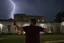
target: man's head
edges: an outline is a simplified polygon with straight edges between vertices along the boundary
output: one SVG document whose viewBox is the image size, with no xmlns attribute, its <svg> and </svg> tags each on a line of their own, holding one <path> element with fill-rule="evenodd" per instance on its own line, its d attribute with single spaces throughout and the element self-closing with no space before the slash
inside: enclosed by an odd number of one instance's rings
<svg viewBox="0 0 64 43">
<path fill-rule="evenodd" d="M 36 24 L 36 20 L 34 19 L 30 19 L 29 21 L 31 25 L 35 25 Z"/>
</svg>

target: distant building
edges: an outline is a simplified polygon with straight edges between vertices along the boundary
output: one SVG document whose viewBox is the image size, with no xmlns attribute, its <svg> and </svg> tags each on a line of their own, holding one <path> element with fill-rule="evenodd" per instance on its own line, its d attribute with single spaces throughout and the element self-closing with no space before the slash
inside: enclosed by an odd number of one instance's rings
<svg viewBox="0 0 64 43">
<path fill-rule="evenodd" d="M 33 19 L 33 18 L 37 20 L 37 22 L 45 22 L 45 17 L 43 16 L 34 16 L 22 14 L 15 14 L 14 17 L 15 20 L 24 21 L 28 21 L 29 19 Z"/>
</svg>

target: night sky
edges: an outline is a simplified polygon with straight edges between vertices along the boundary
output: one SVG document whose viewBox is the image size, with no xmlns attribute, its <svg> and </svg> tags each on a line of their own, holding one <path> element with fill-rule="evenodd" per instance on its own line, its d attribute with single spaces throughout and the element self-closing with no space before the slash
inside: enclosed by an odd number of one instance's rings
<svg viewBox="0 0 64 43">
<path fill-rule="evenodd" d="M 14 14 L 12 14 L 13 15 L 17 13 L 21 13 L 22 14 L 23 13 L 27 15 L 31 15 L 44 16 L 46 19 L 46 21 L 53 21 L 55 19 L 55 15 L 59 12 L 64 11 L 64 0 L 12 0 L 15 4 L 16 5 L 15 9 Z M 9 1 L 11 0 L 0 0 L 0 19 L 9 19 L 11 16 L 11 11 L 12 13 L 13 7 L 13 6 L 11 2 Z"/>
</svg>

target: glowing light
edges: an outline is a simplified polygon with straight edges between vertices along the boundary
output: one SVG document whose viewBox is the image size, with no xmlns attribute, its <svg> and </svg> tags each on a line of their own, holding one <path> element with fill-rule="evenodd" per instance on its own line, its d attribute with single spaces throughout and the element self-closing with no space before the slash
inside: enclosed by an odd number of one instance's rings
<svg viewBox="0 0 64 43">
<path fill-rule="evenodd" d="M 43 28 L 48 28 L 46 24 L 41 24 L 38 26 L 41 26 Z"/>
<path fill-rule="evenodd" d="M 31 25 L 27 23 L 22 26 L 27 26 Z"/>
<path fill-rule="evenodd" d="M 13 10 L 12 10 L 10 18 L 13 18 L 14 20 L 14 15 L 15 7 L 15 3 L 11 0 L 9 1 L 11 2 L 13 6 Z"/>
<path fill-rule="evenodd" d="M 61 25 L 64 25 L 64 22 L 61 22 Z"/>
<path fill-rule="evenodd" d="M 3 24 L 0 24 L 0 27 L 2 31 Z"/>
<path fill-rule="evenodd" d="M 44 22 L 44 20 L 41 21 Z"/>
<path fill-rule="evenodd" d="M 23 33 L 24 34 L 25 34 L 24 30 Z"/>
<path fill-rule="evenodd" d="M 38 22 L 40 21 L 39 19 Z"/>
</svg>

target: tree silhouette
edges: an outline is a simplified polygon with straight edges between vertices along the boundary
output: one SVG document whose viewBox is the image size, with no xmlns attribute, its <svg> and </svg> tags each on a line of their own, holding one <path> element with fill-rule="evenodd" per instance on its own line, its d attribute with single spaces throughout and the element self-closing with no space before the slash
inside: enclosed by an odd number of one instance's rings
<svg viewBox="0 0 64 43">
<path fill-rule="evenodd" d="M 63 17 L 64 19 L 64 12 L 60 12 L 56 14 L 58 15 L 54 16 L 56 17 L 55 21 L 60 23 L 60 22 L 64 21 Z"/>
</svg>

